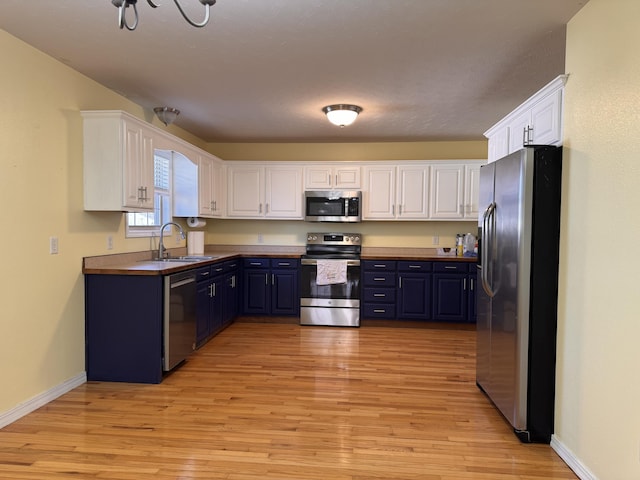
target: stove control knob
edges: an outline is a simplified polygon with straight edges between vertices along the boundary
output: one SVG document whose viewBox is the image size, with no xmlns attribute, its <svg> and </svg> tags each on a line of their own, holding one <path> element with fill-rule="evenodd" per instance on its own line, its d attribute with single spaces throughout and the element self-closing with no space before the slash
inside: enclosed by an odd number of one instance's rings
<svg viewBox="0 0 640 480">
<path fill-rule="evenodd" d="M 355 242 L 359 242 L 360 240 L 359 236 L 355 236 L 354 239 Z"/>
</svg>

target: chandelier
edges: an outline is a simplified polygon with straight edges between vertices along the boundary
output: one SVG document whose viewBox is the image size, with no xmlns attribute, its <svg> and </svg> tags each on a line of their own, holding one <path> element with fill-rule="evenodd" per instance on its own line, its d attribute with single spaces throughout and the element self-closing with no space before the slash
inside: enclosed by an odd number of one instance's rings
<svg viewBox="0 0 640 480">
<path fill-rule="evenodd" d="M 127 30 L 132 31 L 136 29 L 138 22 L 137 0 L 111 0 L 113 5 L 118 8 L 118 20 L 120 29 L 126 28 Z M 185 20 L 191 25 L 198 28 L 203 27 L 208 23 L 210 15 L 210 7 L 216 3 L 216 0 L 199 0 L 201 4 L 205 6 L 205 18 L 200 22 L 195 22 L 189 18 L 183 9 L 178 0 L 173 0 Z M 126 9 L 132 6 L 133 12 L 133 22 L 129 24 L 126 17 Z M 147 0 L 147 2 L 152 8 L 156 8 L 160 5 L 155 4 L 152 0 Z"/>
</svg>

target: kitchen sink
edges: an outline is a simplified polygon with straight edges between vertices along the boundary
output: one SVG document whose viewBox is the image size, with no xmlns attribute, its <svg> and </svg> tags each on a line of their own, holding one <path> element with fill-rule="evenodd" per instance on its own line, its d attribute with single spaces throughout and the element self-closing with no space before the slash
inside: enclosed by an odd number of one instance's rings
<svg viewBox="0 0 640 480">
<path fill-rule="evenodd" d="M 189 255 L 185 256 L 175 257 L 178 261 L 203 261 L 210 260 L 218 258 L 218 256 L 206 256 Z M 169 260 L 173 260 L 171 259 L 166 259 Z"/>
<path fill-rule="evenodd" d="M 141 260 L 149 263 L 149 261 L 154 262 L 182 262 L 180 263 L 205 261 L 215 259 L 219 256 L 200 256 L 188 255 L 184 256 L 165 258 L 161 259 Z"/>
</svg>

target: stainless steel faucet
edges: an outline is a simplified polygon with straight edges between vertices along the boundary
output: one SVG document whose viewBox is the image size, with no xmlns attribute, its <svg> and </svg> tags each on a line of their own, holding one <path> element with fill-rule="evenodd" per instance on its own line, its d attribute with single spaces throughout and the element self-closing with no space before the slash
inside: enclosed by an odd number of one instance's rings
<svg viewBox="0 0 640 480">
<path fill-rule="evenodd" d="M 171 225 L 175 225 L 179 229 L 182 239 L 187 238 L 181 226 L 174 222 L 167 222 L 160 227 L 160 236 L 158 250 L 158 259 L 162 259 L 165 258 L 165 254 L 166 250 L 163 243 L 163 234 L 165 227 Z"/>
</svg>

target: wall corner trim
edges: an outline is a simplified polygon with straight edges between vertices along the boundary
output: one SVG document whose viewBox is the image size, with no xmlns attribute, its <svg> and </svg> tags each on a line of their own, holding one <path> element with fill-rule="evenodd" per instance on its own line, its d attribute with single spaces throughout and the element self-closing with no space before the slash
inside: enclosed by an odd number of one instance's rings
<svg viewBox="0 0 640 480">
<path fill-rule="evenodd" d="M 554 435 L 552 435 L 550 446 L 573 471 L 581 480 L 599 480 L 575 455 L 572 451 L 568 448 Z"/>
<path fill-rule="evenodd" d="M 87 382 L 87 376 L 85 371 L 79 374 L 28 400 L 5 412 L 0 412 L 0 429 L 14 422 L 77 387 Z"/>
</svg>

